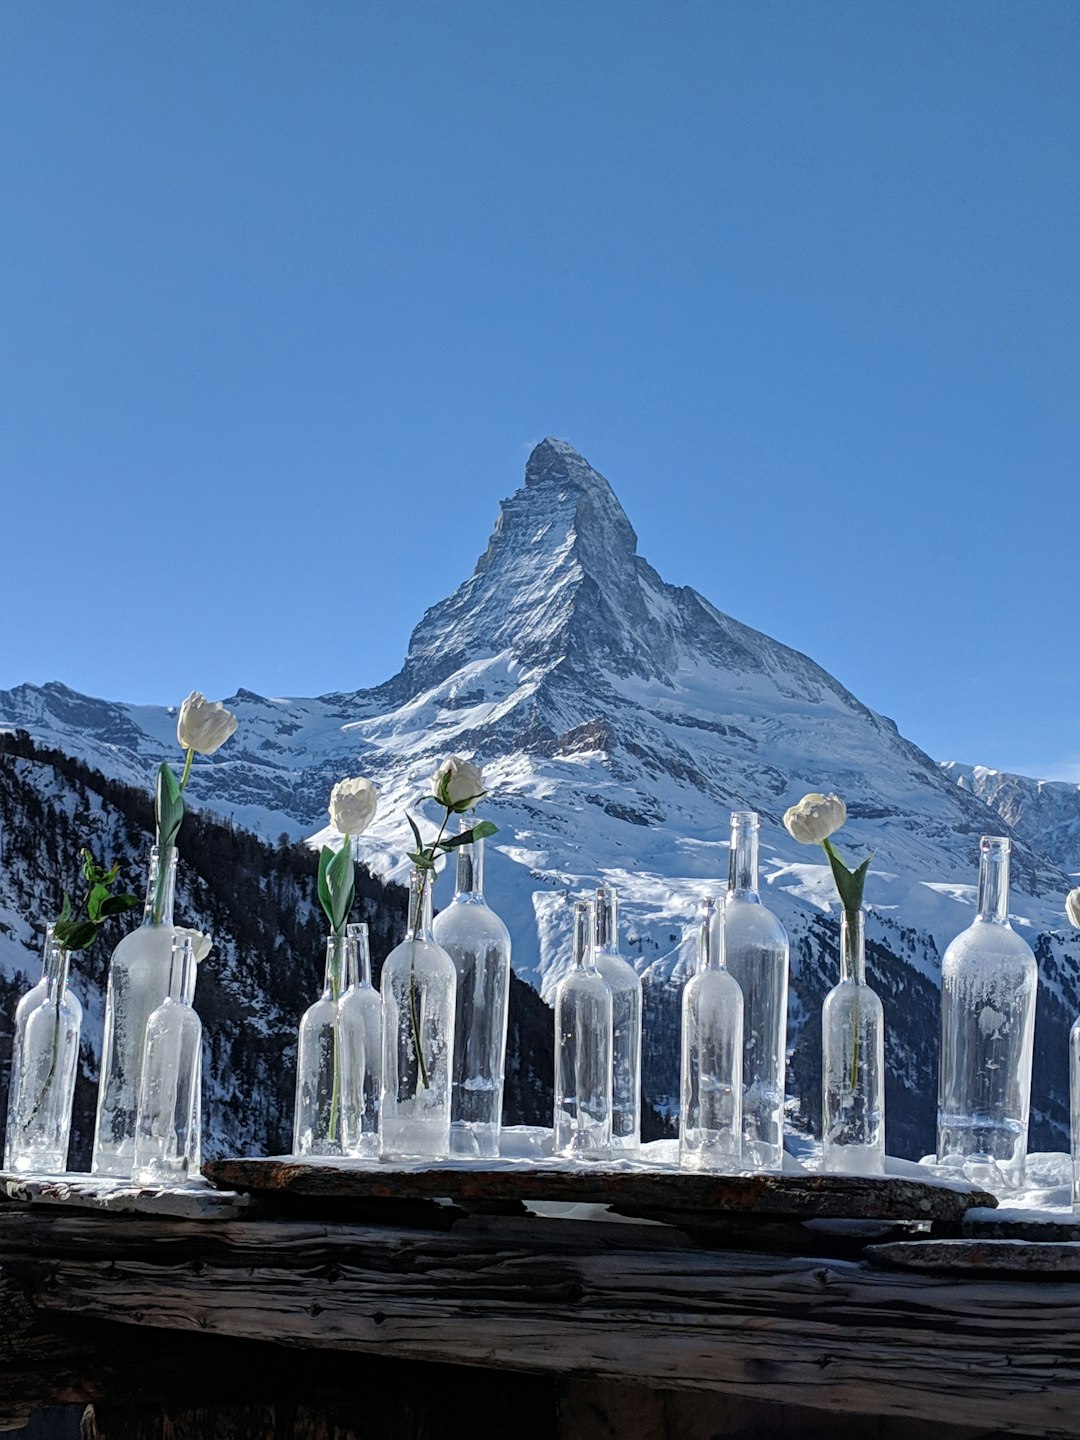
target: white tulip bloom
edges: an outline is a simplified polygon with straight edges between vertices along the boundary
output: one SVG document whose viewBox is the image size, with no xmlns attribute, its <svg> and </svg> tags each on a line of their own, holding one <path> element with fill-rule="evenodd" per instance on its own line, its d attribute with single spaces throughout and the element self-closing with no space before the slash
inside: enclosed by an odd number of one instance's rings
<svg viewBox="0 0 1080 1440">
<path fill-rule="evenodd" d="M 784 825 L 795 840 L 805 844 L 821 843 L 844 825 L 847 817 L 845 804 L 839 795 L 812 793 L 807 795 L 796 805 L 788 809 L 783 818 Z"/>
<path fill-rule="evenodd" d="M 228 740 L 237 728 L 238 718 L 226 710 L 221 702 L 208 702 L 201 692 L 194 691 L 182 702 L 177 723 L 177 737 L 181 748 L 205 755 L 211 755 Z"/>
<path fill-rule="evenodd" d="M 176 938 L 187 936 L 191 937 L 193 953 L 196 962 L 200 962 L 207 957 L 213 945 L 213 937 L 193 928 L 176 926 L 173 931 Z"/>
<path fill-rule="evenodd" d="M 461 813 L 469 809 L 486 793 L 481 768 L 456 756 L 451 756 L 442 763 L 429 782 L 433 797 L 449 810 Z"/>
<path fill-rule="evenodd" d="M 332 825 L 343 835 L 358 835 L 367 829 L 376 814 L 378 803 L 378 790 L 371 781 L 362 777 L 343 779 L 334 786 L 330 796 L 329 813 Z"/>
<path fill-rule="evenodd" d="M 1075 888 L 1066 896 L 1065 906 L 1068 917 L 1073 926 L 1080 929 L 1080 888 Z"/>
</svg>

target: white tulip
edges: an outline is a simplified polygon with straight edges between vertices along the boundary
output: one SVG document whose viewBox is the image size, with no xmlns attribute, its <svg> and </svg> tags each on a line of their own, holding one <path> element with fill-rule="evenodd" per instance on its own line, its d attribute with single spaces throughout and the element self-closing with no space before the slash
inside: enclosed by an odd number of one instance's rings
<svg viewBox="0 0 1080 1440">
<path fill-rule="evenodd" d="M 205 755 L 211 755 L 228 740 L 237 728 L 238 718 L 226 710 L 221 702 L 208 702 L 201 692 L 194 691 L 182 702 L 177 723 L 177 737 L 181 748 Z"/>
<path fill-rule="evenodd" d="M 334 786 L 330 796 L 329 813 L 332 825 L 343 835 L 357 835 L 366 830 L 375 816 L 378 804 L 378 791 L 371 781 L 362 777 L 343 779 Z"/>
<path fill-rule="evenodd" d="M 449 810 L 461 813 L 469 809 L 486 793 L 481 768 L 456 756 L 451 756 L 442 763 L 429 782 L 433 797 Z"/>
<path fill-rule="evenodd" d="M 195 960 L 199 962 L 206 958 L 213 945 L 213 937 L 193 928 L 177 926 L 173 928 L 175 937 L 189 936 L 192 941 L 192 947 Z"/>
<path fill-rule="evenodd" d="M 1073 926 L 1080 929 L 1080 888 L 1075 888 L 1066 896 L 1065 906 L 1068 917 Z"/>
<path fill-rule="evenodd" d="M 845 804 L 839 795 L 812 793 L 807 795 L 796 805 L 788 809 L 783 818 L 784 825 L 795 840 L 805 844 L 821 843 L 844 825 L 847 817 Z"/>
</svg>

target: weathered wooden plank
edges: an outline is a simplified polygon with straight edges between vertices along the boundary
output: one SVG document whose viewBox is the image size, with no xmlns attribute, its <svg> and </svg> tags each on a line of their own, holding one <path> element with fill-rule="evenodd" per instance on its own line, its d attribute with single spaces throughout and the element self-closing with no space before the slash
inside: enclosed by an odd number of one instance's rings
<svg viewBox="0 0 1080 1440">
<path fill-rule="evenodd" d="M 989 1273 L 1012 1273 L 1080 1276 L 1080 1242 L 1040 1243 L 1016 1239 L 935 1239 L 916 1241 L 896 1241 L 868 1246 L 868 1257 L 893 1265 L 928 1271 L 941 1270 L 974 1270 Z"/>
<path fill-rule="evenodd" d="M 998 1202 L 988 1193 L 958 1184 L 896 1176 L 866 1177 L 831 1174 L 773 1174 L 707 1175 L 657 1169 L 610 1169 L 543 1162 L 492 1168 L 449 1162 L 410 1166 L 313 1162 L 282 1158 L 233 1158 L 206 1163 L 205 1174 L 216 1183 L 233 1190 L 314 1198 L 385 1200 L 447 1198 L 457 1203 L 541 1200 L 606 1204 L 638 1214 L 726 1213 L 801 1218 L 835 1217 L 921 1221 L 958 1220 L 970 1206 L 993 1207 Z"/>
<path fill-rule="evenodd" d="M 410 1359 L 642 1383 L 653 1388 L 713 1390 L 844 1413 L 903 1416 L 1037 1435 L 1080 1436 L 1080 1282 L 969 1280 L 802 1257 L 654 1247 L 655 1227 L 636 1227 L 638 1248 L 608 1248 L 603 1225 L 576 1227 L 595 1232 L 590 1248 L 580 1237 L 568 1247 L 561 1221 L 480 1217 L 459 1222 L 449 1233 L 293 1221 L 231 1221 L 219 1226 L 24 1212 L 17 1227 L 0 1218 L 0 1260 L 20 1276 L 41 1311 L 107 1321 Z"/>
<path fill-rule="evenodd" d="M 60 1205 L 68 1208 L 202 1220 L 217 1220 L 242 1213 L 251 1207 L 250 1196 L 213 1187 L 209 1182 L 174 1188 L 139 1187 L 129 1182 L 72 1173 L 54 1177 L 25 1176 L 0 1171 L 0 1191 L 7 1199 L 28 1204 Z"/>
<path fill-rule="evenodd" d="M 961 1217 L 955 1238 L 1029 1240 L 1038 1243 L 1080 1241 L 1080 1215 L 1065 1210 L 1051 1211 L 1026 1211 L 1016 1208 L 1003 1208 L 989 1211 L 974 1207 Z"/>
</svg>

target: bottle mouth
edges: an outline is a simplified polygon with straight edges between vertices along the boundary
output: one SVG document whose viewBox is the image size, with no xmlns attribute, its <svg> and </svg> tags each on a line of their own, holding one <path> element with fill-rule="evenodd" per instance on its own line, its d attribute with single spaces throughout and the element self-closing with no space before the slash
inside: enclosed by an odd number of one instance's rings
<svg viewBox="0 0 1080 1440">
<path fill-rule="evenodd" d="M 1008 837 L 983 835 L 980 839 L 980 852 L 984 854 L 998 854 L 1008 856 L 1011 851 L 1011 841 Z"/>
<path fill-rule="evenodd" d="M 744 810 L 731 812 L 731 822 L 733 826 L 759 828 L 760 824 L 760 818 L 758 813 L 750 810 Z"/>
</svg>

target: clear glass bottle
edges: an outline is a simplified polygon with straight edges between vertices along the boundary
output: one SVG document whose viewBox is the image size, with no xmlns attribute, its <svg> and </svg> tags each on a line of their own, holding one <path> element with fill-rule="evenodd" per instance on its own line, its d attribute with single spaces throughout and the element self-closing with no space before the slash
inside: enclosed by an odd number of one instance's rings
<svg viewBox="0 0 1080 1440">
<path fill-rule="evenodd" d="M 66 1171 L 83 1007 L 67 986 L 69 954 L 56 943 L 51 925 L 46 934 L 42 980 L 22 997 L 16 1009 L 9 1087 L 4 1169 L 20 1173 L 60 1174 Z"/>
<path fill-rule="evenodd" d="M 434 919 L 433 937 L 451 957 L 457 970 L 455 1038 L 451 1118 L 451 1155 L 464 1158 L 498 1158 L 501 1123 L 511 961 L 511 940 L 505 924 L 487 905 L 484 894 L 484 840 L 479 840 L 456 849 L 456 889 L 452 903 Z M 472 822 L 462 819 L 462 828 L 470 828 Z"/>
<path fill-rule="evenodd" d="M 853 917 L 841 914 L 841 980 L 825 998 L 822 1013 L 822 1169 L 831 1173 L 884 1174 L 885 1136 L 884 1068 L 884 1014 L 880 999 L 866 982 L 863 911 Z"/>
<path fill-rule="evenodd" d="M 976 920 L 949 944 L 942 959 L 941 1051 L 939 1065 L 937 1154 L 939 1164 L 991 1189 L 1012 1189 L 1023 1183 L 1027 1144 L 1035 1011 L 1038 977 L 1034 952 L 1012 928 L 1008 919 L 1010 840 L 1004 837 L 982 836 L 980 842 L 980 868 Z"/>
<path fill-rule="evenodd" d="M 174 933 L 173 914 L 178 855 L 173 846 L 161 853 L 156 845 L 152 850 L 143 923 L 119 942 L 111 958 L 106 998 L 103 1045 L 92 1166 L 92 1174 L 129 1179 L 132 1173 L 136 1116 L 147 1023 L 152 1012 L 164 1001 L 168 989 Z"/>
<path fill-rule="evenodd" d="M 342 1155 L 342 1093 L 339 1045 L 338 1005 L 346 972 L 347 936 L 331 934 L 327 939 L 323 988 L 319 998 L 305 1012 L 299 1024 L 293 1138 L 293 1153 L 302 1156 L 338 1156 Z"/>
<path fill-rule="evenodd" d="M 132 1177 L 136 1184 L 147 1186 L 178 1186 L 198 1179 L 201 1145 L 199 1132 L 201 1071 L 202 1025 L 191 1004 L 196 963 L 191 934 L 181 934 L 174 939 L 167 997 L 148 1019 L 137 1114 Z"/>
<path fill-rule="evenodd" d="M 1073 1213 L 1080 1214 L 1080 1017 L 1070 1031 L 1070 1105 L 1071 1127 L 1072 1184 Z"/>
<path fill-rule="evenodd" d="M 683 1169 L 731 1173 L 742 1168 L 742 1084 L 744 1003 L 742 989 L 724 965 L 724 922 L 714 897 L 701 901 L 697 968 L 684 987 L 682 1001 L 681 1058 L 680 1164 Z"/>
<path fill-rule="evenodd" d="M 435 941 L 432 934 L 432 886 L 425 872 L 414 869 L 410 882 L 409 914 L 406 938 L 386 957 L 381 984 L 384 1009 L 381 1154 L 384 1159 L 435 1159 L 449 1156 L 452 1070 L 456 997 L 456 971 L 450 956 Z"/>
<path fill-rule="evenodd" d="M 612 886 L 599 886 L 594 894 L 594 963 L 612 992 L 613 1026 L 612 1153 L 615 1158 L 635 1153 L 640 1146 L 642 1011 L 642 988 L 640 976 L 618 950 L 617 894 Z"/>
<path fill-rule="evenodd" d="M 611 1157 L 612 1101 L 613 999 L 611 989 L 594 963 L 593 939 L 594 929 L 593 906 L 587 899 L 575 902 L 573 918 L 573 968 L 558 985 L 555 1000 L 555 1078 L 553 1154 L 571 1159 L 587 1161 L 605 1160 Z"/>
<path fill-rule="evenodd" d="M 372 984 L 368 926 L 360 922 L 346 927 L 345 990 L 338 1004 L 338 1018 L 342 1096 L 342 1142 L 345 1155 L 356 1158 L 378 1159 L 379 1154 L 379 1120 L 382 1065 L 383 1006 L 381 996 Z"/>
<path fill-rule="evenodd" d="M 759 816 L 753 811 L 732 812 L 728 894 L 721 915 L 727 969 L 740 986 L 743 995 L 742 1124 L 743 1167 L 763 1171 L 780 1171 L 783 1163 L 783 1130 L 786 1069 L 786 1037 L 789 946 L 787 934 L 779 920 L 762 904 L 758 890 L 758 856 Z"/>
</svg>

